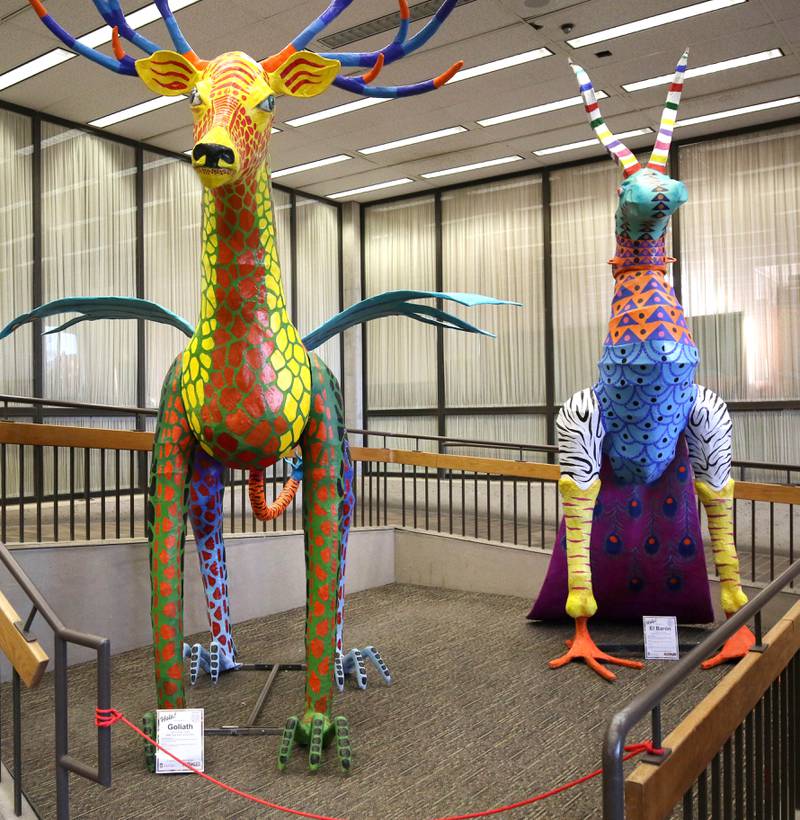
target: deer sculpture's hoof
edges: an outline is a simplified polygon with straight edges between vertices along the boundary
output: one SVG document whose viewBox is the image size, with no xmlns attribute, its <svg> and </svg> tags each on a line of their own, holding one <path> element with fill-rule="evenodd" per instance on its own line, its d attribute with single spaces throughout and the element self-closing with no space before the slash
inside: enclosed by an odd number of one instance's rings
<svg viewBox="0 0 800 820">
<path fill-rule="evenodd" d="M 302 719 L 295 716 L 289 718 L 284 729 L 278 755 L 278 770 L 284 770 L 288 765 L 295 743 L 309 747 L 308 760 L 309 771 L 316 772 L 322 763 L 323 751 L 334 740 L 339 767 L 345 773 L 349 773 L 352 765 L 352 756 L 348 720 L 344 717 L 338 717 L 332 720 L 324 714 L 308 711 Z"/>
<path fill-rule="evenodd" d="M 391 685 L 392 677 L 388 667 L 375 647 L 370 644 L 362 649 L 354 648 L 345 655 L 337 654 L 335 661 L 334 676 L 337 688 L 340 692 L 344 690 L 346 678 L 352 676 L 360 690 L 366 689 L 368 684 L 366 661 L 370 662 L 377 670 L 386 685 Z"/>
<path fill-rule="evenodd" d="M 233 655 L 228 652 L 216 641 L 212 641 L 207 650 L 200 642 L 190 646 L 184 642 L 183 647 L 183 656 L 190 660 L 190 682 L 193 687 L 196 683 L 201 673 L 208 673 L 212 683 L 216 683 L 222 673 L 238 668 L 239 664 L 235 660 Z"/>
</svg>

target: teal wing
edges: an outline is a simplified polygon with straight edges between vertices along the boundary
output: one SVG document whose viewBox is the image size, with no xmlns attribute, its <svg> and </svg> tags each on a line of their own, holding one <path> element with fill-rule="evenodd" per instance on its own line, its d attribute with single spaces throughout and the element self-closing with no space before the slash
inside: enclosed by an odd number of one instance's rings
<svg viewBox="0 0 800 820">
<path fill-rule="evenodd" d="M 408 317 L 424 323 L 451 329 L 494 337 L 493 333 L 482 329 L 438 307 L 417 303 L 421 299 L 434 299 L 453 302 L 469 307 L 481 305 L 521 305 L 517 303 L 478 294 L 409 290 L 397 290 L 383 293 L 364 300 L 344 310 L 304 337 L 303 341 L 307 349 L 313 350 L 336 335 L 351 327 L 380 318 L 397 315 Z"/>
<path fill-rule="evenodd" d="M 0 332 L 0 339 L 7 337 L 20 327 L 37 319 L 43 319 L 63 313 L 78 313 L 78 315 L 45 333 L 57 333 L 84 321 L 93 321 L 103 319 L 143 319 L 168 325 L 178 329 L 191 338 L 194 328 L 187 321 L 171 311 L 151 301 L 132 297 L 110 297 L 72 297 L 55 300 L 17 317 L 7 324 Z"/>
<path fill-rule="evenodd" d="M 336 315 L 302 339 L 308 350 L 313 350 L 348 328 L 380 318 L 391 316 L 405 316 L 426 324 L 494 337 L 493 333 L 480 328 L 441 308 L 427 304 L 421 304 L 416 300 L 431 299 L 453 302 L 469 307 L 481 305 L 519 305 L 519 303 L 476 294 L 410 290 L 386 292 L 359 302 Z M 106 319 L 139 319 L 157 322 L 175 327 L 191 338 L 194 328 L 186 320 L 159 304 L 140 298 L 111 296 L 107 297 L 72 297 L 55 300 L 17 317 L 0 330 L 0 339 L 5 338 L 20 327 L 37 319 L 43 319 L 63 313 L 77 313 L 78 315 L 45 332 L 49 334 L 57 333 L 82 322 Z"/>
</svg>

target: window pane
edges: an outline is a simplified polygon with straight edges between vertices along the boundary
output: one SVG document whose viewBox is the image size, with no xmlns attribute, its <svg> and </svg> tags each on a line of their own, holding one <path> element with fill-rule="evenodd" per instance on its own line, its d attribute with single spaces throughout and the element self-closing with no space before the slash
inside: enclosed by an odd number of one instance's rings
<svg viewBox="0 0 800 820">
<path fill-rule="evenodd" d="M 334 206 L 298 196 L 296 200 L 297 240 L 297 272 L 298 328 L 303 337 L 336 314 L 339 310 L 339 244 L 338 209 Z M 340 338 L 336 336 L 315 351 L 336 376 L 340 378 Z"/>
<path fill-rule="evenodd" d="M 125 145 L 47 123 L 42 124 L 43 299 L 47 301 L 69 296 L 135 295 L 135 196 L 136 174 L 134 150 Z M 46 397 L 96 403 L 135 404 L 136 365 L 136 327 L 134 321 L 110 321 L 85 322 L 64 332 L 44 337 L 44 389 Z M 62 320 L 58 316 L 45 323 L 52 328 Z"/>
<path fill-rule="evenodd" d="M 146 153 L 144 159 L 144 220 L 145 296 L 178 314 L 194 326 L 199 314 L 201 283 L 200 259 L 201 185 L 190 164 L 176 159 Z M 162 384 L 170 366 L 187 342 L 186 336 L 180 331 L 161 324 L 146 322 L 146 406 L 158 406 Z"/>
<path fill-rule="evenodd" d="M 682 211 L 682 289 L 688 320 L 700 349 L 698 381 L 711 387 L 727 400 L 800 399 L 800 249 L 800 126 L 794 126 L 705 142 L 683 148 L 680 155 L 682 174 L 689 190 L 689 201 Z"/>
<path fill-rule="evenodd" d="M 32 216 L 31 195 L 32 173 L 31 119 L 0 110 L 0 327 L 22 313 L 32 309 Z M 0 343 L 0 392 L 16 395 L 33 395 L 32 326 L 22 328 Z"/>
<path fill-rule="evenodd" d="M 529 445 L 546 443 L 546 420 L 544 415 L 524 414 L 507 415 L 494 414 L 490 415 L 447 416 L 446 427 L 448 437 L 467 439 L 475 441 Z M 493 458 L 520 459 L 520 451 L 506 448 L 472 447 L 465 445 L 447 444 L 447 452 L 456 455 L 466 455 Z M 523 454 L 523 460 L 532 461 L 546 461 L 546 455 L 529 452 Z"/>
<path fill-rule="evenodd" d="M 426 196 L 389 204 L 370 207 L 365 210 L 365 259 L 366 297 L 397 289 L 435 290 L 435 237 L 433 196 Z M 434 408 L 437 402 L 436 373 L 436 329 L 402 317 L 391 317 L 370 323 L 368 327 L 368 409 L 385 409 L 415 407 Z"/>
<path fill-rule="evenodd" d="M 522 307 L 485 307 L 466 309 L 444 304 L 445 309 L 458 314 L 474 325 L 497 332 L 497 339 L 448 331 L 444 333 L 445 355 L 446 403 L 448 407 L 543 405 L 545 398 L 543 315 L 543 257 L 541 179 L 537 176 L 499 183 L 469 187 L 442 194 L 443 285 L 445 291 L 480 293 L 523 303 Z"/>
</svg>

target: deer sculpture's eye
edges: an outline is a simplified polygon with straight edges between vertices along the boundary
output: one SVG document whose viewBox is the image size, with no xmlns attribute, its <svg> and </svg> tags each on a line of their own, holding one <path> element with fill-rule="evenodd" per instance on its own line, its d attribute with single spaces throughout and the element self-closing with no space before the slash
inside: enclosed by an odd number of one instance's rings
<svg viewBox="0 0 800 820">
<path fill-rule="evenodd" d="M 273 113 L 275 106 L 275 99 L 274 95 L 270 94 L 257 106 L 259 109 L 268 113 Z"/>
<path fill-rule="evenodd" d="M 200 94 L 197 89 L 198 88 L 193 88 L 189 94 L 189 103 L 191 107 L 197 107 L 202 103 L 202 99 Z"/>
</svg>

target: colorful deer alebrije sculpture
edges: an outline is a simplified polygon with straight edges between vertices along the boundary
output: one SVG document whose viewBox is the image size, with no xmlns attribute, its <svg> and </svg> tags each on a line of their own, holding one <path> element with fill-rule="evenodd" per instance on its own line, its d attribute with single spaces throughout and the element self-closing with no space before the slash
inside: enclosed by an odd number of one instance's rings
<svg viewBox="0 0 800 820">
<path fill-rule="evenodd" d="M 694 383 L 698 352 L 667 274 L 671 261 L 665 251 L 665 234 L 670 217 L 687 199 L 686 187 L 665 173 L 689 53 L 682 55 L 667 97 L 655 146 L 646 167 L 612 134 L 602 118 L 591 82 L 584 69 L 572 64 L 593 130 L 623 171 L 616 214 L 616 252 L 611 264 L 614 283 L 610 325 L 599 364 L 599 382 L 565 401 L 557 419 L 561 477 L 558 485 L 565 515 L 548 576 L 529 618 L 551 618 L 567 612 L 577 625 L 567 653 L 549 663 L 553 669 L 580 658 L 608 681 L 616 677 L 601 662 L 639 668 L 642 664 L 613 657 L 599 650 L 589 635 L 587 624 L 592 615 L 619 618 L 648 614 L 674 614 L 691 623 L 712 620 L 695 496 L 690 478 L 707 513 L 724 612 L 730 616 L 745 604 L 733 534 L 733 480 L 731 476 L 731 422 L 725 403 L 710 390 Z M 739 632 L 708 665 L 741 656 L 755 640 L 747 628 Z"/>
<path fill-rule="evenodd" d="M 152 617 L 158 703 L 162 709 L 185 706 L 183 674 L 183 547 L 187 512 L 195 531 L 211 618 L 213 658 L 196 650 L 194 665 L 235 666 L 235 651 L 229 621 L 222 526 L 222 478 L 225 467 L 253 470 L 254 509 L 265 515 L 278 513 L 297 491 L 299 471 L 272 508 L 263 502 L 263 470 L 299 447 L 302 451 L 303 511 L 307 566 L 306 685 L 304 714 L 288 720 L 279 753 L 279 766 L 286 766 L 294 741 L 309 745 L 309 767 L 320 766 L 323 745 L 335 737 L 341 766 L 351 767 L 347 719 L 330 717 L 335 668 L 342 674 L 341 640 L 345 553 L 353 503 L 353 477 L 338 382 L 324 363 L 305 347 L 287 312 L 276 245 L 268 163 L 268 148 L 276 96 L 314 97 L 332 85 L 359 94 L 376 97 L 402 97 L 430 91 L 446 83 L 461 67 L 460 61 L 439 77 L 411 85 L 385 88 L 371 85 L 383 66 L 398 60 L 425 44 L 454 8 L 457 0 L 445 0 L 428 23 L 409 39 L 410 12 L 406 0 L 399 0 L 401 22 L 396 38 L 382 50 L 363 53 L 315 53 L 306 48 L 353 0 L 333 0 L 324 12 L 279 52 L 260 62 L 241 52 L 228 52 L 212 60 L 201 60 L 188 45 L 166 0 L 154 0 L 176 49 L 168 52 L 131 28 L 117 0 L 93 0 L 113 32 L 113 58 L 77 41 L 50 16 L 39 0 L 29 0 L 43 22 L 67 47 L 117 73 L 139 77 L 151 91 L 166 96 L 186 95 L 194 117 L 193 166 L 203 185 L 201 316 L 189 344 L 171 367 L 162 390 L 150 478 L 148 534 L 151 549 Z M 127 40 L 151 56 L 136 61 L 124 52 L 120 39 Z M 345 76 L 341 68 L 365 68 L 363 76 Z"/>
</svg>

